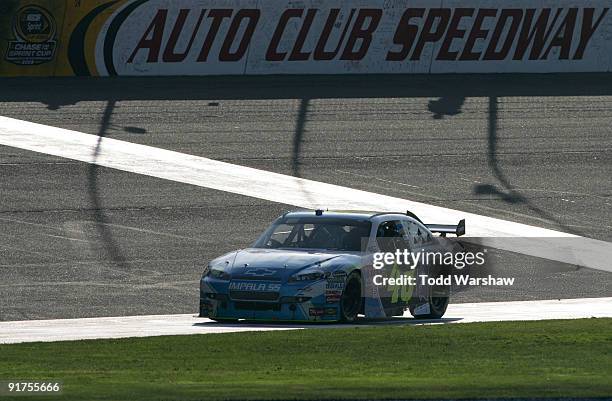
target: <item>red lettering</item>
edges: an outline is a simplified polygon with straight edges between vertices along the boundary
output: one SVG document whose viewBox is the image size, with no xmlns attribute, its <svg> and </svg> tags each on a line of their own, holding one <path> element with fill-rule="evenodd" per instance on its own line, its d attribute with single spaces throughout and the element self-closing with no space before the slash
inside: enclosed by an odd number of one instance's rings
<svg viewBox="0 0 612 401">
<path fill-rule="evenodd" d="M 237 13 L 233 20 L 221 49 L 219 56 L 219 61 L 239 61 L 245 54 L 255 29 L 260 17 L 260 10 L 256 9 L 243 9 Z M 237 49 L 235 52 L 231 52 L 231 47 L 235 39 L 243 20 L 247 20 L 247 26 Z"/>
<path fill-rule="evenodd" d="M 212 23 L 206 38 L 203 44 L 199 55 L 197 61 L 199 62 L 203 62 L 207 61 L 210 51 L 218 33 L 221 25 L 223 21 L 223 19 L 231 17 L 233 12 L 231 9 L 211 9 L 208 15 L 208 18 L 212 18 Z"/>
<path fill-rule="evenodd" d="M 195 38 L 205 14 L 206 10 L 202 10 L 198 19 L 187 46 L 183 52 L 176 52 L 176 45 L 183 29 L 190 10 L 191 9 L 181 9 L 165 49 L 162 58 L 164 62 L 180 62 L 184 60 L 191 49 Z"/>
<path fill-rule="evenodd" d="M 458 53 L 457 51 L 449 51 L 453 40 L 457 38 L 463 38 L 466 31 L 458 28 L 461 18 L 473 16 L 474 8 L 457 8 L 453 14 L 453 16 L 449 26 L 444 40 L 436 58 L 438 60 L 456 60 Z"/>
<path fill-rule="evenodd" d="M 548 22 L 551 12 L 551 8 L 546 8 L 541 11 L 539 16 L 532 28 L 532 23 L 535 12 L 535 9 L 527 9 L 513 58 L 515 60 L 522 60 L 526 52 L 527 48 L 531 45 L 531 51 L 529 56 L 529 60 L 537 60 L 556 22 L 561 11 L 559 8 L 552 22 L 549 27 Z"/>
<path fill-rule="evenodd" d="M 412 47 L 418 32 L 418 25 L 412 24 L 409 23 L 411 18 L 422 18 L 425 12 L 425 8 L 417 8 L 415 9 L 407 9 L 404 13 L 397 28 L 394 36 L 393 43 L 397 45 L 401 45 L 403 47 L 398 51 L 389 51 L 385 60 L 392 61 L 402 61 L 406 59 Z"/>
<path fill-rule="evenodd" d="M 331 60 L 335 58 L 338 53 L 350 26 L 356 9 L 351 9 L 349 16 L 345 24 L 345 26 L 336 46 L 335 50 L 331 52 L 325 51 L 326 46 L 329 40 L 330 35 L 341 9 L 331 9 L 324 28 L 316 46 L 314 54 L 314 60 Z"/>
<path fill-rule="evenodd" d="M 382 9 L 361 9 L 358 14 L 352 31 L 347 41 L 347 44 L 341 57 L 341 60 L 349 60 L 354 61 L 361 60 L 366 55 L 372 40 L 372 36 L 378 25 L 382 16 Z M 361 39 L 361 44 L 357 50 L 354 49 L 358 39 Z M 369 21 L 367 28 L 364 26 L 367 18 Z"/>
<path fill-rule="evenodd" d="M 560 52 L 559 59 L 569 59 L 573 34 L 576 22 L 578 10 L 577 8 L 570 8 L 563 22 L 561 23 L 549 45 L 544 53 L 541 57 L 541 59 L 547 59 L 550 52 L 553 47 L 560 47 Z"/>
<path fill-rule="evenodd" d="M 165 26 L 168 10 L 166 9 L 159 9 L 152 21 L 129 58 L 128 58 L 127 63 L 132 63 L 137 52 L 142 49 L 149 49 L 147 60 L 147 63 L 153 63 L 158 61 Z M 152 38 L 148 39 L 150 35 Z"/>
<path fill-rule="evenodd" d="M 419 60 L 423 51 L 425 44 L 429 42 L 433 43 L 441 39 L 448 25 L 450 17 L 450 9 L 446 8 L 441 8 L 437 9 L 431 9 L 425 21 L 423 29 L 410 59 L 413 60 Z M 436 20 L 439 20 L 435 31 L 431 31 Z"/>
<path fill-rule="evenodd" d="M 488 47 L 482 60 L 502 60 L 506 58 L 512 46 L 521 21 L 523 16 L 523 11 L 520 9 L 503 9 L 494 31 L 492 35 Z M 511 24 L 502 47 L 499 51 L 496 50 L 502 33 L 507 23 L 508 19 L 511 19 Z"/>
<path fill-rule="evenodd" d="M 468 60 L 477 60 L 480 58 L 481 52 L 473 52 L 473 49 L 477 40 L 486 38 L 489 32 L 487 29 L 482 29 L 484 19 L 488 17 L 494 17 L 498 14 L 496 9 L 479 9 L 473 25 L 459 60 L 465 61 Z"/>
<path fill-rule="evenodd" d="M 594 8 L 585 8 L 583 12 L 583 21 L 582 25 L 580 41 L 577 49 L 574 55 L 573 60 L 579 60 L 583 59 L 584 54 L 586 47 L 592 36 L 607 13 L 609 9 L 604 7 L 601 14 L 595 23 L 593 25 Z"/>
<path fill-rule="evenodd" d="M 276 28 L 271 41 L 268 47 L 266 54 L 266 61 L 283 61 L 287 54 L 286 52 L 278 52 L 278 47 L 283 34 L 285 30 L 289 20 L 293 18 L 297 18 L 302 17 L 303 9 L 287 9 L 281 16 L 278 24 Z"/>
<path fill-rule="evenodd" d="M 301 28 L 290 56 L 288 61 L 301 61 L 308 60 L 310 56 L 311 52 L 302 52 L 302 49 L 307 37 L 309 31 L 317 12 L 317 9 L 309 9 L 307 13 L 303 24 Z"/>
</svg>

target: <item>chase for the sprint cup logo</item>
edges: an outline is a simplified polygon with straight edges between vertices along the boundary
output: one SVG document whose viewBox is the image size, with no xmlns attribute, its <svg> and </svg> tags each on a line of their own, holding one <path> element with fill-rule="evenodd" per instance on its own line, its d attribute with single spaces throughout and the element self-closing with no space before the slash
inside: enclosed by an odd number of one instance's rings
<svg viewBox="0 0 612 401">
<path fill-rule="evenodd" d="M 13 19 L 13 30 L 14 40 L 9 41 L 5 57 L 6 60 L 17 65 L 36 65 L 51 61 L 55 55 L 57 42 L 56 41 L 57 29 L 55 21 L 52 15 L 48 11 L 41 7 L 33 5 L 28 5 L 18 10 Z"/>
</svg>

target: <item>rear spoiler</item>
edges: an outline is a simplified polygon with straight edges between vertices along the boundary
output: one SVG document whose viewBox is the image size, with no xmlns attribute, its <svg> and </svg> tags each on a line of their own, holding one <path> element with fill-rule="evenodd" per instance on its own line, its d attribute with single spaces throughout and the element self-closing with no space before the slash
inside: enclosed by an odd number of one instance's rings
<svg viewBox="0 0 612 401">
<path fill-rule="evenodd" d="M 448 234 L 453 234 L 459 237 L 465 235 L 465 219 L 461 219 L 457 225 L 450 225 L 430 224 L 426 224 L 426 227 L 431 231 L 435 233 L 440 233 L 443 238 Z"/>
</svg>

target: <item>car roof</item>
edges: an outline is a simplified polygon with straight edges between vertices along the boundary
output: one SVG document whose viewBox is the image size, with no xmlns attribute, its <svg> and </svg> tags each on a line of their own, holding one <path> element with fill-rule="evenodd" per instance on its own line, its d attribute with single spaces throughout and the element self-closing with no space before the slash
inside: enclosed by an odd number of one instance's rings
<svg viewBox="0 0 612 401">
<path fill-rule="evenodd" d="M 406 213 L 392 212 L 366 211 L 357 211 L 353 210 L 349 211 L 335 210 L 323 210 L 321 217 L 346 219 L 363 220 L 370 220 L 375 217 L 384 216 L 397 216 L 410 217 Z M 312 210 L 298 210 L 285 213 L 283 217 L 303 218 L 316 216 L 316 211 Z"/>
</svg>

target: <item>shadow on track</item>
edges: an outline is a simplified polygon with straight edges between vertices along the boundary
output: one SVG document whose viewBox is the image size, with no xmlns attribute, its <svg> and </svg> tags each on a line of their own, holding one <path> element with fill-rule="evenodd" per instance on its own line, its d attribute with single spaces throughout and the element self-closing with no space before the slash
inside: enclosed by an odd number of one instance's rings
<svg viewBox="0 0 612 401">
<path fill-rule="evenodd" d="M 307 118 L 308 113 L 309 99 L 300 99 L 300 105 L 297 118 L 295 132 L 293 140 L 292 165 L 293 175 L 297 177 L 301 177 L 300 170 L 300 158 L 301 148 L 303 140 Z"/>
<path fill-rule="evenodd" d="M 300 105 L 297 116 L 293 141 L 292 158 L 291 156 L 292 173 L 294 177 L 302 178 L 301 167 L 301 160 L 302 146 L 304 139 L 304 135 L 306 128 L 306 124 L 308 117 L 308 111 L 310 99 L 306 98 L 300 100 Z M 314 199 L 305 187 L 301 181 L 298 182 L 301 192 L 305 198 L 310 204 L 315 204 Z"/>
<path fill-rule="evenodd" d="M 361 319 L 353 323 L 321 322 L 299 323 L 286 322 L 280 323 L 242 320 L 237 322 L 218 322 L 208 319 L 202 322 L 194 323 L 193 326 L 211 329 L 229 328 L 260 329 L 298 329 L 321 328 L 348 328 L 370 326 L 387 326 L 392 325 L 396 326 L 411 325 L 434 324 L 446 324 L 459 322 L 463 320 L 462 318 L 421 319 L 409 317 L 395 317 L 384 319 Z"/>
<path fill-rule="evenodd" d="M 229 100 L 268 99 L 378 98 L 415 97 L 447 98 L 442 108 L 448 110 L 451 103 L 458 104 L 461 97 L 548 96 L 585 96 L 612 95 L 612 74 L 593 73 L 588 74 L 468 74 L 459 76 L 455 74 L 433 75 L 370 75 L 322 76 L 221 76 L 199 77 L 175 77 L 61 78 L 0 78 L 0 102 L 41 102 L 54 110 L 83 101 L 107 100 L 112 98 L 117 101 L 130 100 L 191 100 L 204 99 Z M 438 105 L 431 105 L 435 110 Z"/>
<path fill-rule="evenodd" d="M 553 224 L 557 225 L 563 231 L 577 235 L 584 235 L 584 234 L 566 225 L 551 214 L 536 206 L 525 196 L 516 190 L 502 170 L 497 156 L 498 132 L 497 126 L 498 116 L 498 98 L 492 95 L 489 100 L 488 137 L 488 163 L 494 176 L 499 182 L 504 189 L 499 191 L 495 185 L 487 184 L 478 184 L 473 187 L 474 194 L 479 195 L 493 195 L 498 197 L 505 202 L 513 204 L 516 203 L 522 203 L 539 216 Z"/>
<path fill-rule="evenodd" d="M 100 168 L 96 162 L 100 154 L 103 138 L 107 136 L 107 132 L 111 125 L 111 120 L 116 101 L 114 100 L 109 100 L 104 111 L 100 125 L 97 144 L 92 157 L 92 163 L 89 164 L 88 173 L 88 191 L 98 234 L 102 240 L 102 244 L 106 252 L 112 261 L 119 267 L 124 268 L 128 267 L 126 260 L 122 254 L 119 246 L 113 237 L 112 233 L 108 227 L 109 220 L 104 211 L 99 190 L 98 175 Z"/>
<path fill-rule="evenodd" d="M 465 96 L 452 96 L 450 97 L 442 97 L 439 99 L 430 101 L 428 105 L 428 110 L 433 114 L 433 118 L 437 120 L 442 119 L 446 116 L 452 116 L 460 114 L 462 112 L 461 109 L 465 101 Z"/>
</svg>

